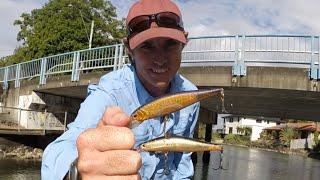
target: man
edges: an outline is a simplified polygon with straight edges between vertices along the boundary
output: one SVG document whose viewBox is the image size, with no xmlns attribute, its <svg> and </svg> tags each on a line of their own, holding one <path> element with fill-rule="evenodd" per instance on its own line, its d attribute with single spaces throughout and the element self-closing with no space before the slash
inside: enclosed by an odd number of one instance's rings
<svg viewBox="0 0 320 180">
<path fill-rule="evenodd" d="M 192 176 L 194 171 L 190 153 L 169 153 L 167 161 L 164 160 L 164 155 L 145 152 L 138 153 L 135 149 L 142 143 L 163 135 L 161 133 L 164 127 L 162 118 L 158 118 L 147 120 L 132 130 L 126 127 L 129 123 L 129 115 L 138 107 L 151 101 L 155 98 L 166 94 L 184 91 L 197 90 L 194 85 L 177 73 L 181 62 L 181 53 L 187 41 L 187 34 L 184 30 L 180 11 L 176 5 L 169 0 L 141 0 L 131 7 L 126 20 L 128 35 L 124 42 L 131 60 L 131 65 L 126 65 L 120 70 L 109 73 L 101 78 L 100 83 L 96 87 L 91 86 L 92 91 L 82 104 L 75 121 L 68 125 L 68 130 L 45 149 L 42 165 L 42 179 L 62 179 L 66 174 L 71 163 L 77 158 L 77 167 L 82 179 L 165 179 L 188 179 Z M 165 129 L 167 133 L 186 136 L 192 136 L 199 110 L 199 102 L 170 115 Z"/>
</svg>

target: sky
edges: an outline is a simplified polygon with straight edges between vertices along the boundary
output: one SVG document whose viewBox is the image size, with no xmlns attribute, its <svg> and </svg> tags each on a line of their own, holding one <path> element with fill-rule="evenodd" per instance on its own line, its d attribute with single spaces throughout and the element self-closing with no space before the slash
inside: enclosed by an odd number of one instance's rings
<svg viewBox="0 0 320 180">
<path fill-rule="evenodd" d="M 262 35 L 265 34 L 287 34 L 320 35 L 320 13 L 319 9 L 320 5 L 320 0 L 174 0 L 178 5 L 182 12 L 185 29 L 189 32 L 189 37 L 217 35 L 256 34 Z M 14 20 L 19 19 L 20 15 L 24 12 L 30 13 L 32 9 L 40 8 L 49 0 L 0 0 L 0 57 L 12 54 L 14 49 L 21 44 L 16 39 L 19 27 L 13 25 Z M 125 17 L 131 4 L 137 0 L 111 0 L 112 4 L 116 6 L 117 12 L 119 18 Z"/>
</svg>

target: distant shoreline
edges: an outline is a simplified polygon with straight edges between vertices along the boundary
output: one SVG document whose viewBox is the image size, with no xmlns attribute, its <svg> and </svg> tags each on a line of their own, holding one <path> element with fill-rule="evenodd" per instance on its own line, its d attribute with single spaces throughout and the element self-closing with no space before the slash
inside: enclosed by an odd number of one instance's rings
<svg viewBox="0 0 320 180">
<path fill-rule="evenodd" d="M 253 146 L 249 146 L 237 144 L 234 144 L 222 143 L 222 145 L 234 146 L 239 147 L 255 149 L 257 149 L 271 152 L 275 152 L 283 154 L 292 155 L 296 155 L 311 158 L 315 159 L 320 160 L 320 153 L 312 152 L 308 152 L 308 151 L 303 149 L 299 150 L 281 149 L 274 149 L 264 148 Z"/>
<path fill-rule="evenodd" d="M 2 145 L 0 148 L 0 158 L 3 159 L 11 159 L 32 160 L 41 161 L 43 153 L 43 150 L 42 150 L 38 148 L 33 148 L 28 146 L 22 145 L 16 145 L 10 146 L 6 145 Z"/>
</svg>

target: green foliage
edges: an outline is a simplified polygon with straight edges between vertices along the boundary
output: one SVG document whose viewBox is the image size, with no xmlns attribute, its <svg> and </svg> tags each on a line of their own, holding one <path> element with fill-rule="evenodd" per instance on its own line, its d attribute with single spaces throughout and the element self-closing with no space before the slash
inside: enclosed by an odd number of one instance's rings
<svg viewBox="0 0 320 180">
<path fill-rule="evenodd" d="M 283 129 L 280 132 L 280 140 L 283 145 L 289 147 L 290 145 L 290 141 L 293 139 L 297 138 L 298 134 L 296 130 L 291 127 L 287 127 Z"/>
<path fill-rule="evenodd" d="M 271 133 L 268 133 L 268 132 L 264 130 L 264 132 L 263 130 L 260 134 L 260 139 L 266 141 L 273 140 L 274 138 Z"/>
<path fill-rule="evenodd" d="M 272 131 L 272 133 L 271 134 L 273 139 L 279 139 L 279 133 L 276 131 Z"/>
<path fill-rule="evenodd" d="M 315 131 L 313 135 L 314 135 L 314 141 L 316 147 L 319 143 L 319 132 L 317 131 Z"/>
<path fill-rule="evenodd" d="M 17 36 L 17 41 L 22 41 L 23 45 L 17 49 L 15 51 L 14 55 L 7 59 L 5 65 L 12 64 L 15 62 L 20 62 L 56 54 L 82 49 L 88 48 L 88 41 L 90 35 L 91 21 L 94 20 L 94 30 L 92 43 L 92 47 L 102 46 L 112 44 L 121 41 L 121 38 L 125 36 L 125 24 L 124 19 L 120 20 L 116 19 L 116 9 L 109 1 L 101 0 L 50 0 L 40 9 L 35 9 L 30 13 L 24 13 L 19 17 L 21 18 L 13 23 L 21 28 Z"/>
<path fill-rule="evenodd" d="M 224 142 L 226 143 L 233 144 L 248 145 L 250 144 L 250 138 L 249 136 L 245 136 L 233 134 L 229 134 L 224 137 Z"/>
<path fill-rule="evenodd" d="M 242 134 L 244 134 L 244 127 L 238 126 L 236 130 L 237 130 L 237 133 Z"/>
<path fill-rule="evenodd" d="M 215 140 L 221 140 L 222 139 L 220 134 L 216 132 L 212 134 L 212 139 Z"/>
<path fill-rule="evenodd" d="M 235 134 L 228 134 L 224 137 L 224 141 L 225 143 L 236 144 L 240 141 L 239 140 Z"/>
<path fill-rule="evenodd" d="M 205 139 L 205 137 L 206 125 L 203 123 L 199 122 L 198 134 L 198 138 L 201 139 Z"/>
<path fill-rule="evenodd" d="M 237 133 L 239 133 L 246 136 L 251 136 L 252 132 L 252 128 L 251 127 L 243 126 L 238 126 L 237 129 Z"/>
</svg>

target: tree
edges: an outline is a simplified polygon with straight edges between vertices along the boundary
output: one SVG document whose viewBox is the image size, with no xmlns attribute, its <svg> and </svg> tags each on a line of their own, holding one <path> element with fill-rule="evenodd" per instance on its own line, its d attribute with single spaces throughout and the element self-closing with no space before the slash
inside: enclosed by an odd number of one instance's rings
<svg viewBox="0 0 320 180">
<path fill-rule="evenodd" d="M 124 19 L 120 20 L 116 19 L 116 9 L 109 1 L 103 0 L 50 0 L 40 9 L 36 9 L 32 10 L 31 14 L 23 13 L 20 20 L 15 20 L 14 25 L 20 26 L 20 30 L 17 36 L 17 40 L 23 42 L 23 46 L 17 49 L 12 61 L 24 61 L 61 53 L 88 48 L 88 40 L 90 32 L 91 21 L 94 20 L 94 29 L 92 47 L 102 46 L 120 42 L 122 37 L 125 35 L 125 28 Z"/>
</svg>

